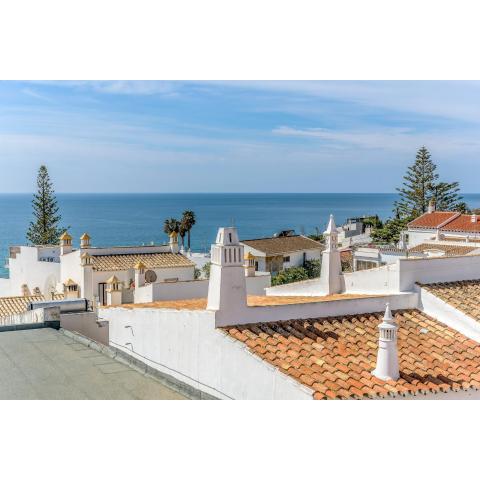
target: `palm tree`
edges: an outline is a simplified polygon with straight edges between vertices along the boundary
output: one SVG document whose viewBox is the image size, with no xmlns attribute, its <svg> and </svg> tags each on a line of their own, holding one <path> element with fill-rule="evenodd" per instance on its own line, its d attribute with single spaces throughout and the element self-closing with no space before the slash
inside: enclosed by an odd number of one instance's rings
<svg viewBox="0 0 480 480">
<path fill-rule="evenodd" d="M 164 223 L 164 232 L 168 235 L 169 235 L 174 232 L 178 234 L 180 230 L 180 222 L 176 219 L 172 217 L 170 218 L 165 220 Z"/>
<path fill-rule="evenodd" d="M 188 248 L 190 251 L 191 242 L 191 238 L 190 234 L 191 230 L 195 224 L 196 222 L 196 217 L 194 212 L 189 210 L 185 210 L 182 215 L 182 219 L 181 223 L 187 234 L 187 238 Z"/>
</svg>

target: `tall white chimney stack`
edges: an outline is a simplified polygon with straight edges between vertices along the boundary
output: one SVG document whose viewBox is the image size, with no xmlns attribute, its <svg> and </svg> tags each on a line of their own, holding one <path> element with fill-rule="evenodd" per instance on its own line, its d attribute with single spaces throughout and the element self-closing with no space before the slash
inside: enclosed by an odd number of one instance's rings
<svg viewBox="0 0 480 480">
<path fill-rule="evenodd" d="M 436 208 L 435 200 L 433 199 L 432 198 L 429 202 L 428 209 L 428 213 L 432 213 L 435 212 Z"/>
<path fill-rule="evenodd" d="M 338 234 L 333 215 L 330 215 L 329 223 L 325 232 L 324 233 L 326 248 L 322 254 L 322 259 L 320 281 L 319 283 L 321 292 L 325 295 L 340 294 L 343 288 L 342 283 L 342 274 L 340 254 L 337 247 L 338 239 Z"/>
<path fill-rule="evenodd" d="M 398 326 L 393 316 L 392 316 L 389 303 L 387 303 L 385 314 L 383 318 L 383 322 L 379 325 L 379 344 L 376 367 L 372 374 L 382 380 L 397 380 L 399 377 L 399 369 L 397 345 L 397 336 Z"/>
<path fill-rule="evenodd" d="M 219 228 L 215 244 L 212 245 L 211 252 L 211 262 L 208 295 L 208 300 L 207 309 L 226 312 L 233 314 L 240 312 L 247 306 L 246 284 L 244 268 L 244 247 L 239 242 L 237 231 L 236 227 L 229 227 L 227 228 Z"/>
</svg>

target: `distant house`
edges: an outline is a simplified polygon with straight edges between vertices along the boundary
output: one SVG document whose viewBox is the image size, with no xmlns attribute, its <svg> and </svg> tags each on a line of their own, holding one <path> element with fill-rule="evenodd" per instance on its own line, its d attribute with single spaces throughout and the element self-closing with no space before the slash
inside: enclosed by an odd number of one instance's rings
<svg viewBox="0 0 480 480">
<path fill-rule="evenodd" d="M 472 214 L 461 214 L 457 212 L 444 212 L 435 210 L 435 206 L 431 204 L 428 211 L 408 224 L 407 232 L 409 248 L 424 243 L 429 243 L 433 240 L 438 241 L 467 242 L 480 242 L 480 215 Z"/>
<path fill-rule="evenodd" d="M 319 242 L 302 235 L 290 235 L 255 239 L 245 240 L 239 242 L 244 246 L 245 254 L 250 254 L 254 256 L 256 271 L 265 271 L 274 274 L 286 268 L 303 266 L 306 260 L 319 260 L 322 252 L 324 248 L 323 244 Z"/>
</svg>

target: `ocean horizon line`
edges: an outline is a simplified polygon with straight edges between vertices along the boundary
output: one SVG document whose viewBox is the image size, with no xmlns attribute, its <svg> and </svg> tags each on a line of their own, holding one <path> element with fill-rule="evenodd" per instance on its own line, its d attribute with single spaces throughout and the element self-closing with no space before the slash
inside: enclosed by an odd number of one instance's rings
<svg viewBox="0 0 480 480">
<path fill-rule="evenodd" d="M 56 195 L 396 195 L 400 192 L 233 192 L 235 191 L 227 192 L 180 192 L 182 191 L 174 192 L 66 192 L 56 191 Z M 31 192 L 0 192 L 0 196 L 13 195 L 32 195 L 37 193 L 33 191 Z M 460 195 L 480 195 L 480 192 L 460 192 Z"/>
</svg>

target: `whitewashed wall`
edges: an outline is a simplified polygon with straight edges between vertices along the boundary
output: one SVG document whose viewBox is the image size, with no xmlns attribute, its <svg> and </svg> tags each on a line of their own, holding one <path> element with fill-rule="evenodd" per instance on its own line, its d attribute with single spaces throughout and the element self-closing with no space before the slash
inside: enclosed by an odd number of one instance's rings
<svg viewBox="0 0 480 480">
<path fill-rule="evenodd" d="M 134 303 L 146 303 L 154 301 L 187 299 L 198 298 L 203 298 L 207 297 L 209 279 L 181 282 L 163 282 L 146 285 L 135 290 L 134 299 Z M 257 275 L 254 277 L 246 277 L 247 295 L 265 295 L 265 289 L 271 285 L 271 275 Z"/>
<path fill-rule="evenodd" d="M 249 352 L 243 343 L 237 341 L 215 328 L 214 312 L 204 311 L 179 311 L 160 309 L 130 309 L 100 309 L 100 319 L 109 321 L 110 345 L 173 378 L 194 388 L 221 399 L 312 399 L 312 391 L 287 376 Z"/>
<path fill-rule="evenodd" d="M 228 311 L 218 311 L 216 315 L 216 326 L 226 326 L 236 324 L 245 324 L 261 322 L 270 322 L 283 320 L 317 318 L 336 316 L 351 315 L 384 311 L 386 303 L 390 303 L 392 310 L 418 308 L 418 293 L 404 293 L 379 296 L 344 299 L 338 300 L 297 304 L 268 306 L 246 307 Z"/>
<path fill-rule="evenodd" d="M 429 243 L 436 235 L 435 230 L 422 230 L 412 229 L 408 231 L 408 247 L 411 248 L 422 243 Z"/>
<path fill-rule="evenodd" d="M 419 293 L 419 307 L 422 311 L 444 324 L 454 329 L 477 342 L 480 342 L 480 323 L 448 304 L 425 289 L 417 286 L 417 290 Z"/>
<path fill-rule="evenodd" d="M 368 294 L 375 293 L 395 293 L 399 291 L 399 283 L 398 264 L 390 264 L 385 266 L 343 274 L 345 293 L 364 293 Z"/>
<path fill-rule="evenodd" d="M 11 289 L 11 284 L 10 279 L 6 278 L 0 278 L 0 297 L 12 296 Z"/>
<path fill-rule="evenodd" d="M 27 284 L 32 294 L 34 288 L 38 287 L 44 294 L 45 284 L 49 278 L 54 279 L 52 283 L 57 283 L 60 278 L 60 263 L 39 261 L 39 250 L 35 247 L 30 247 L 22 246 L 19 254 L 14 258 L 9 258 L 9 273 L 11 289 L 11 295 L 22 295 L 21 285 Z"/>
<path fill-rule="evenodd" d="M 480 255 L 472 255 L 468 256 L 444 257 L 418 259 L 400 259 L 398 264 L 399 272 L 399 291 L 410 291 L 414 289 L 416 282 L 423 283 L 429 283 L 448 282 L 464 280 L 480 279 Z"/>
</svg>

